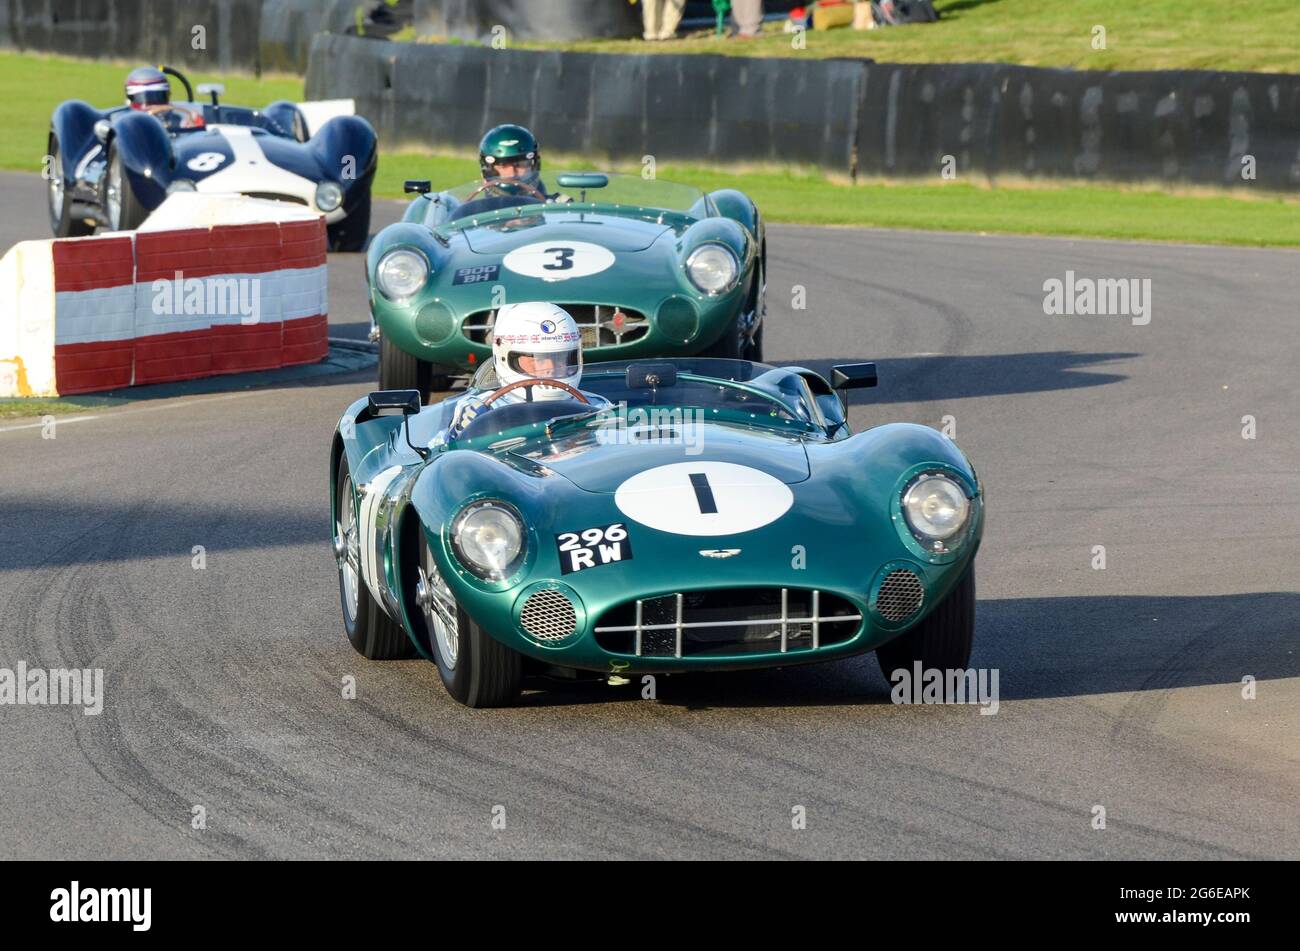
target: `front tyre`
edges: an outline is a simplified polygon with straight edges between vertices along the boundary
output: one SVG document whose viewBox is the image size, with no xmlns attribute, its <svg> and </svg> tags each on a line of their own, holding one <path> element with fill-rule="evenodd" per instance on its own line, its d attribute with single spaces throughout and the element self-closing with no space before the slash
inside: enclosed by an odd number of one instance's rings
<svg viewBox="0 0 1300 951">
<path fill-rule="evenodd" d="M 894 671 L 901 668 L 911 671 L 918 660 L 924 669 L 952 670 L 965 669 L 969 661 L 973 642 L 975 611 L 975 576 L 973 562 L 962 580 L 922 622 L 905 634 L 877 648 L 876 655 L 882 672 L 888 681 Z"/>
<path fill-rule="evenodd" d="M 149 211 L 139 201 L 132 189 L 114 142 L 109 148 L 108 164 L 103 187 L 102 203 L 110 231 L 135 230 L 148 218 Z"/>
<path fill-rule="evenodd" d="M 379 362 L 379 388 L 384 390 L 395 389 L 415 389 L 420 391 L 422 400 L 427 403 L 431 393 L 445 391 L 450 388 L 450 378 L 443 367 L 420 359 L 399 349 L 386 336 L 381 336 Z"/>
<path fill-rule="evenodd" d="M 63 176 L 63 158 L 58 136 L 51 131 L 49 139 L 49 154 L 50 167 L 48 173 L 47 192 L 49 215 L 53 234 L 58 238 L 86 236 L 93 233 L 93 227 L 84 220 L 73 218 L 72 213 L 73 202 L 71 188 L 74 183 L 68 182 Z"/>
<path fill-rule="evenodd" d="M 416 656 L 417 652 L 402 626 L 391 619 L 375 601 L 362 575 L 360 533 L 356 517 L 355 493 L 346 457 L 340 460 L 336 478 L 334 525 L 334 549 L 338 566 L 341 603 L 345 632 L 354 649 L 368 659 L 377 660 L 402 659 Z"/>
<path fill-rule="evenodd" d="M 371 198 L 368 193 L 343 219 L 327 227 L 327 235 L 330 250 L 341 252 L 359 252 L 364 250 L 368 241 L 371 215 Z"/>
<path fill-rule="evenodd" d="M 720 338 L 699 355 L 725 359 L 736 359 L 762 363 L 763 357 L 762 335 L 763 331 L 762 315 L 765 308 L 765 291 L 761 274 L 757 269 L 754 274 L 751 290 L 742 308 L 733 318 Z M 759 326 L 751 327 L 756 322 Z"/>
<path fill-rule="evenodd" d="M 448 693 L 461 704 L 473 708 L 509 706 L 518 697 L 522 676 L 522 656 L 487 635 L 458 604 L 438 569 L 426 539 L 422 538 L 420 578 L 416 593 L 429 634 L 430 647 L 442 681 Z"/>
</svg>

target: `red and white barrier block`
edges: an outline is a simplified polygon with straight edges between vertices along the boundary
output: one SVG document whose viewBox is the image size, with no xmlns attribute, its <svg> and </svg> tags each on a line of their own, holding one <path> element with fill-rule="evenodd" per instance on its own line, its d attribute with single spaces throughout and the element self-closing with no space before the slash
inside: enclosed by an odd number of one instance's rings
<svg viewBox="0 0 1300 951">
<path fill-rule="evenodd" d="M 181 193 L 170 197 L 139 231 L 87 238 L 21 242 L 0 259 L 0 397 L 66 395 L 308 363 L 325 358 L 327 351 L 327 240 L 324 220 L 317 215 L 279 202 Z"/>
</svg>

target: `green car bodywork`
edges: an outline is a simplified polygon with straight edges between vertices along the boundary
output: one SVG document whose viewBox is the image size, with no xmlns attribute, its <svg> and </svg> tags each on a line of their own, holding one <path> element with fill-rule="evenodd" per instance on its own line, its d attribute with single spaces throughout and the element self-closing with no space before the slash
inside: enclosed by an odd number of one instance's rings
<svg viewBox="0 0 1300 951">
<path fill-rule="evenodd" d="M 952 440 L 925 426 L 891 422 L 851 435 L 840 395 L 815 371 L 722 360 L 676 360 L 677 384 L 658 391 L 629 388 L 626 364 L 588 366 L 581 389 L 613 401 L 602 413 L 565 400 L 566 415 L 513 425 L 505 413 L 499 426 L 472 426 L 461 439 L 445 437 L 458 397 L 405 416 L 376 415 L 364 398 L 347 409 L 335 434 L 331 458 L 336 551 L 342 576 L 350 564 L 414 651 L 436 661 L 431 625 L 417 597 L 422 557 L 431 558 L 455 602 L 488 637 L 540 666 L 618 674 L 785 666 L 836 659 L 871 651 L 919 626 L 967 578 L 973 618 L 973 561 L 983 532 L 982 491 L 973 468 Z M 458 517 L 467 505 L 488 498 L 513 506 L 525 528 L 525 552 L 506 578 L 491 582 L 468 570 L 452 540 Z M 938 552 L 913 536 L 901 508 L 903 494 L 916 478 L 939 472 L 957 483 L 970 501 L 966 528 Z M 563 545 L 590 530 L 622 525 L 627 549 L 575 571 Z M 534 636 L 523 612 L 537 593 L 560 594 L 572 607 L 572 632 L 560 637 Z M 714 480 L 715 499 L 675 488 L 645 483 L 655 473 L 684 480 L 693 471 L 742 474 L 734 483 Z M 894 589 L 881 593 L 890 578 L 920 584 L 913 612 L 899 618 Z M 690 613 L 739 623 L 678 631 L 673 625 Z M 655 630 L 631 631 L 646 604 L 666 613 Z M 739 511 L 737 531 L 717 534 L 709 518 Z M 339 498 L 340 473 L 361 489 Z M 669 440 L 690 423 L 699 438 Z M 759 516 L 743 508 L 776 505 Z M 727 493 L 744 494 L 739 510 Z M 645 426 L 650 407 L 661 414 Z M 596 627 L 626 629 L 601 634 Z"/>
<path fill-rule="evenodd" d="M 581 327 L 585 362 L 700 354 L 761 360 L 764 293 L 765 228 L 755 204 L 741 192 L 723 189 L 707 195 L 695 187 L 619 174 L 571 173 L 557 176 L 563 200 L 520 205 L 510 196 L 473 197 L 481 182 L 438 193 L 421 193 L 409 204 L 402 221 L 384 228 L 371 242 L 366 260 L 373 338 L 381 340 L 380 387 L 442 390 L 451 376 L 472 375 L 491 354 L 490 328 L 495 310 L 508 302 L 547 301 L 566 307 Z M 739 265 L 734 286 L 713 295 L 698 290 L 683 268 L 690 254 L 709 242 L 727 247 Z M 412 248 L 428 262 L 429 274 L 418 291 L 393 300 L 383 294 L 375 270 L 389 251 Z M 427 183 L 412 183 L 410 189 L 427 188 Z"/>
</svg>

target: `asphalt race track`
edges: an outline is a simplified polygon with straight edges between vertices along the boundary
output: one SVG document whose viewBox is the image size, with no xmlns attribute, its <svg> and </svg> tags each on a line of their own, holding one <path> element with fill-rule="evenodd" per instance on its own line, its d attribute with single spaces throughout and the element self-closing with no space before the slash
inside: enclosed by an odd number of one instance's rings
<svg viewBox="0 0 1300 951">
<path fill-rule="evenodd" d="M 938 426 L 949 415 L 989 494 L 973 665 L 999 671 L 1000 707 L 894 705 L 874 659 L 759 673 L 660 678 L 654 702 L 633 686 L 534 684 L 514 710 L 469 711 L 450 700 L 427 661 L 368 663 L 344 639 L 329 539 L 327 445 L 341 409 L 370 388 L 373 370 L 289 379 L 259 390 L 228 379 L 59 423 L 55 440 L 25 420 L 0 421 L 0 667 L 103 667 L 106 697 L 99 717 L 71 707 L 0 706 L 0 858 L 441 857 L 1300 858 L 1300 439 L 1295 252 L 780 226 L 770 228 L 768 359 L 828 367 L 832 361 L 879 360 L 881 388 L 855 394 L 854 428 L 900 418 Z M 1151 278 L 1151 318 L 1045 316 L 1043 282 L 1077 276 Z M 0 174 L 1 242 L 49 236 L 38 178 Z M 365 336 L 362 256 L 331 256 L 331 323 L 337 336 Z M 376 229 L 398 216 L 398 203 L 376 208 Z M 796 284 L 806 288 L 806 310 L 791 309 Z M 791 828 L 795 806 L 806 807 L 807 829 Z M 342 698 L 344 677 L 356 677 L 357 699 Z M 1256 418 L 1257 439 L 1242 438 L 1245 415 Z M 1256 698 L 1243 699 L 1242 678 L 1255 677 Z M 1094 546 L 1105 546 L 1106 569 L 1094 570 Z M 205 809 L 206 829 L 191 828 L 195 806 Z M 1095 806 L 1105 807 L 1106 829 L 1093 829 Z M 191 567 L 200 544 L 207 567 Z"/>
</svg>

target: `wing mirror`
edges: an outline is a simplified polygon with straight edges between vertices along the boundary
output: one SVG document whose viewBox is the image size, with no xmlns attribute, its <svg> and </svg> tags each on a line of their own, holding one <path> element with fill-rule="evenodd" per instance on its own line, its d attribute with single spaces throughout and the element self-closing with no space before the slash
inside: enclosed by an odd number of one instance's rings
<svg viewBox="0 0 1300 951">
<path fill-rule="evenodd" d="M 384 410 L 400 409 L 403 416 L 403 429 L 407 444 L 422 458 L 427 458 L 430 450 L 416 445 L 411 441 L 409 424 L 411 416 L 420 413 L 422 406 L 422 398 L 420 390 L 388 390 L 370 392 L 368 399 L 369 412 L 373 416 L 377 416 Z"/>
<path fill-rule="evenodd" d="M 832 387 L 837 390 L 845 390 L 861 388 L 874 387 L 878 385 L 877 367 L 875 363 L 867 363 L 840 365 L 832 368 Z"/>
<path fill-rule="evenodd" d="M 427 194 L 431 189 L 431 180 L 406 180 L 404 183 L 404 192 L 408 194 Z"/>
<path fill-rule="evenodd" d="M 111 122 L 107 119 L 101 119 L 94 122 L 93 130 L 95 137 L 102 143 L 106 142 L 111 131 Z"/>
<path fill-rule="evenodd" d="M 877 368 L 875 362 L 841 365 L 833 367 L 831 383 L 833 388 L 838 392 L 841 402 L 847 414 L 848 404 L 847 391 L 860 388 L 876 387 L 878 383 Z"/>
</svg>

